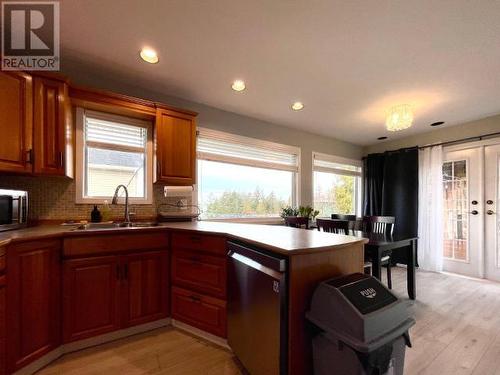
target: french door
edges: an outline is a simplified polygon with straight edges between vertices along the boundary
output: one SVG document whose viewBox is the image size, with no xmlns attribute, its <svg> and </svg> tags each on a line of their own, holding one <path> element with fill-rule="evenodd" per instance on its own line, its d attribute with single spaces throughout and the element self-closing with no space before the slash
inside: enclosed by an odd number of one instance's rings
<svg viewBox="0 0 500 375">
<path fill-rule="evenodd" d="M 500 144 L 498 145 L 485 146 L 485 205 L 484 209 L 485 213 L 485 248 L 486 252 L 485 263 L 485 277 L 491 280 L 500 281 L 500 215 L 498 215 L 498 210 L 499 206 L 498 201 L 500 197 Z"/>
<path fill-rule="evenodd" d="M 471 143 L 460 148 L 455 147 L 446 149 L 443 166 L 443 192 L 444 258 L 443 267 L 445 271 L 457 273 L 468 276 L 500 281 L 500 224 L 496 209 L 499 196 L 500 176 L 500 142 L 488 141 Z"/>
</svg>

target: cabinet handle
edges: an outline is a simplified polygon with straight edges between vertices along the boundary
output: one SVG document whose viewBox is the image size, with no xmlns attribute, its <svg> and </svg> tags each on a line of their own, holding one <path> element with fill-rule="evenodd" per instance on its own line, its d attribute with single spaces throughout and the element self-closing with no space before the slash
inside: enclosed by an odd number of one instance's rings
<svg viewBox="0 0 500 375">
<path fill-rule="evenodd" d="M 127 280 L 128 280 L 128 264 L 125 264 L 124 267 L 124 279 Z"/>
<path fill-rule="evenodd" d="M 26 151 L 26 162 L 32 164 L 33 162 L 33 151 L 34 150 L 30 149 Z"/>
<path fill-rule="evenodd" d="M 192 301 L 197 303 L 201 302 L 201 298 L 195 295 L 191 295 L 190 298 Z"/>
<path fill-rule="evenodd" d="M 157 160 L 157 171 L 156 175 L 159 177 L 157 178 L 161 177 L 162 173 L 161 175 L 161 164 L 159 160 Z"/>
<path fill-rule="evenodd" d="M 191 236 L 190 239 L 191 241 L 196 242 L 201 242 L 201 237 L 197 236 Z"/>
<path fill-rule="evenodd" d="M 192 256 L 190 259 L 193 264 L 195 265 L 199 265 L 201 261 L 201 259 L 200 258 L 196 256 Z"/>
<path fill-rule="evenodd" d="M 59 165 L 60 167 L 64 167 L 64 156 L 63 152 L 59 152 Z"/>
<path fill-rule="evenodd" d="M 120 280 L 121 278 L 120 266 L 118 265 L 116 265 L 116 276 L 117 280 Z"/>
</svg>

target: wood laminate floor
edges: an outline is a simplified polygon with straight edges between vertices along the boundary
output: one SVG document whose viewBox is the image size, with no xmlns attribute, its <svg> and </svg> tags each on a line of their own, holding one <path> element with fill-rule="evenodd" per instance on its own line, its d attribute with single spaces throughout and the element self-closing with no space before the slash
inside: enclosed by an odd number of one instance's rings
<svg viewBox="0 0 500 375">
<path fill-rule="evenodd" d="M 417 272 L 417 301 L 413 303 L 409 302 L 418 322 L 410 332 L 414 347 L 406 351 L 405 374 L 444 375 L 452 374 L 491 375 L 500 375 L 500 284 L 463 278 L 456 276 L 424 272 Z M 127 375 L 131 374 L 208 375 L 239 375 L 240 372 L 231 353 L 176 329 L 166 328 L 124 339 L 64 356 L 38 373 L 39 375 L 72 374 L 78 375 L 109 374 Z M 406 287 L 406 270 L 396 268 L 393 273 L 395 293 L 407 300 Z"/>
</svg>

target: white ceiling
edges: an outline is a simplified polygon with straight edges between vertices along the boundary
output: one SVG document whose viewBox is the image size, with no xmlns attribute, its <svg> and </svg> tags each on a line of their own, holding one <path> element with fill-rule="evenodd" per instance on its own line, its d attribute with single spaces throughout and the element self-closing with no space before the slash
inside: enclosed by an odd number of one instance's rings
<svg viewBox="0 0 500 375">
<path fill-rule="evenodd" d="M 61 35 L 63 56 L 81 61 L 120 75 L 127 74 L 133 84 L 241 114 L 362 145 L 374 144 L 379 136 L 386 135 L 394 139 L 429 130 L 429 123 L 442 120 L 448 126 L 500 113 L 500 0 L 438 0 L 401 1 L 397 0 L 251 0 L 63 0 L 61 4 Z M 384 126 L 385 114 L 390 105 L 411 103 L 415 110 L 414 126 L 409 130 L 388 134 Z M 139 59 L 138 53 L 142 46 L 151 46 L 159 52 L 160 64 L 146 64 Z M 248 89 L 241 93 L 232 92 L 230 85 L 237 78 L 245 80 Z M 301 112 L 293 112 L 289 107 L 294 100 L 304 101 L 305 107 Z"/>
</svg>

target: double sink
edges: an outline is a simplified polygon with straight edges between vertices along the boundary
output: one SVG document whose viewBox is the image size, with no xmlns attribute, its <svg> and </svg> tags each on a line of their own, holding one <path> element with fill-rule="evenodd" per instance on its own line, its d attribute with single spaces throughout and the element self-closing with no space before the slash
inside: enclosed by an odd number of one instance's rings
<svg viewBox="0 0 500 375">
<path fill-rule="evenodd" d="M 94 231 L 115 229 L 138 228 L 144 228 L 155 227 L 159 225 L 158 222 L 133 222 L 129 223 L 121 222 L 114 222 L 110 223 L 108 222 L 106 223 L 92 223 L 82 224 L 73 229 L 73 231 Z"/>
</svg>

